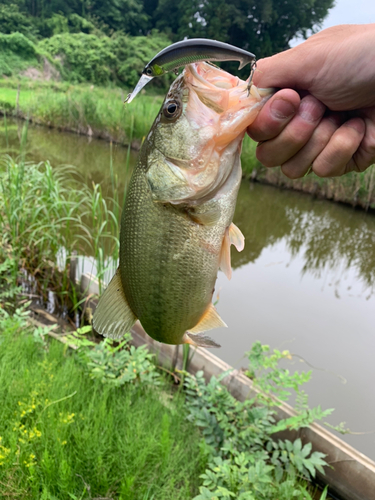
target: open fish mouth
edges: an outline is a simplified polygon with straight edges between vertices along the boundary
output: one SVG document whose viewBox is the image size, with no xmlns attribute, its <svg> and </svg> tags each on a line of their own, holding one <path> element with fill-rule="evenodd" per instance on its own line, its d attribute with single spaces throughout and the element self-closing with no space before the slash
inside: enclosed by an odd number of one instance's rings
<svg viewBox="0 0 375 500">
<path fill-rule="evenodd" d="M 213 197 L 231 174 L 226 158 L 241 151 L 242 140 L 247 127 L 252 123 L 268 96 L 272 95 L 272 88 L 261 91 L 252 85 L 249 94 L 247 82 L 211 64 L 204 62 L 198 62 L 186 66 L 184 71 L 173 83 L 164 103 L 160 126 L 165 126 L 169 131 L 173 130 L 175 140 L 180 145 L 174 148 L 167 137 L 170 132 L 160 135 L 154 144 L 168 163 L 168 170 L 173 175 L 171 183 L 175 181 L 177 171 L 185 193 L 184 200 L 194 204 L 201 201 L 205 197 Z M 160 166 L 148 174 L 154 187 L 160 175 Z M 174 110 L 177 106 L 180 111 L 172 121 L 168 115 L 168 109 Z M 178 199 L 169 198 L 170 204 L 181 203 L 181 192 Z M 155 199 L 160 195 L 154 191 Z"/>
</svg>

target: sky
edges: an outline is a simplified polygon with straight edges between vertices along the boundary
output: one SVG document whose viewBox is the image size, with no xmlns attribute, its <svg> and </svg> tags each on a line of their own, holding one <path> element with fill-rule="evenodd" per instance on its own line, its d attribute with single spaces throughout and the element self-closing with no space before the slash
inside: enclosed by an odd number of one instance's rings
<svg viewBox="0 0 375 500">
<path fill-rule="evenodd" d="M 330 11 L 322 26 L 323 29 L 340 24 L 358 24 L 375 23 L 375 0 L 336 0 L 335 5 Z M 303 41 L 303 39 L 293 39 L 290 43 L 291 47 L 297 45 Z"/>
</svg>

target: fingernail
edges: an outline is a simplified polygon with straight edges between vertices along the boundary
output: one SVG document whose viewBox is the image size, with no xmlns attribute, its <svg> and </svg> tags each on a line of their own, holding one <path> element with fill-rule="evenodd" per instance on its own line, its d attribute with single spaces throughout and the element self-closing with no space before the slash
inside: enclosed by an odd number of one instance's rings
<svg viewBox="0 0 375 500">
<path fill-rule="evenodd" d="M 302 99 L 299 109 L 299 113 L 300 117 L 309 122 L 315 122 L 319 120 L 322 116 L 325 110 L 325 106 L 321 102 L 314 98 L 310 97 L 305 97 L 307 98 Z"/>
<path fill-rule="evenodd" d="M 296 111 L 296 109 L 294 105 L 288 101 L 287 101 L 283 99 L 277 99 L 272 102 L 270 107 L 271 111 L 271 114 L 276 118 L 281 120 L 286 119 L 292 116 Z"/>
<path fill-rule="evenodd" d="M 343 124 L 345 126 L 352 128 L 357 131 L 360 135 L 364 134 L 365 130 L 365 124 L 363 120 L 359 118 L 354 118 L 356 119 L 351 119 Z"/>
</svg>

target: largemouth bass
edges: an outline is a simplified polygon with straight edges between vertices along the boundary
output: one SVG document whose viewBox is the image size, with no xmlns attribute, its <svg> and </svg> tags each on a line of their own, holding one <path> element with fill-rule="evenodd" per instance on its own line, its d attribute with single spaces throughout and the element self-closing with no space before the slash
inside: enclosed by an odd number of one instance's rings
<svg viewBox="0 0 375 500">
<path fill-rule="evenodd" d="M 248 96 L 247 83 L 205 62 L 188 65 L 171 86 L 159 113 L 142 147 L 139 159 L 130 182 L 122 215 L 120 241 L 120 262 L 118 270 L 101 298 L 93 318 L 93 326 L 100 334 L 119 340 L 139 320 L 147 333 L 155 340 L 169 344 L 187 343 L 207 347 L 219 346 L 202 332 L 225 325 L 211 302 L 219 267 L 230 279 L 231 275 L 230 250 L 231 243 L 240 251 L 244 248 L 244 236 L 232 222 L 241 176 L 240 152 L 245 131 L 255 118 L 272 91 L 256 89 L 253 85 Z"/>
</svg>

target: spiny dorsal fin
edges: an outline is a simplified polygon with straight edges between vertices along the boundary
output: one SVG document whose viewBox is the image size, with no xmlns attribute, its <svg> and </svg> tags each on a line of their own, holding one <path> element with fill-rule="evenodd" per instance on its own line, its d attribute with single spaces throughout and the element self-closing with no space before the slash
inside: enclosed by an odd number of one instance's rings
<svg viewBox="0 0 375 500">
<path fill-rule="evenodd" d="M 197 334 L 193 335 L 188 332 L 186 332 L 183 337 L 183 343 L 189 344 L 192 345 L 199 347 L 212 348 L 212 347 L 216 348 L 220 348 L 221 346 L 214 341 L 209 337 L 203 334 Z"/>
<path fill-rule="evenodd" d="M 230 223 L 232 224 L 226 229 L 224 237 L 222 244 L 220 255 L 220 260 L 219 267 L 230 281 L 232 275 L 231 260 L 230 249 L 231 243 L 235 246 L 238 251 L 242 251 L 244 247 L 244 237 L 242 233 L 238 227 L 234 223 Z"/>
<path fill-rule="evenodd" d="M 211 329 L 221 327 L 228 327 L 225 323 L 220 317 L 216 309 L 212 303 L 210 303 L 205 312 L 196 326 L 191 329 L 187 332 L 193 334 L 195 339 L 195 334 L 197 334 Z"/>
<path fill-rule="evenodd" d="M 93 316 L 93 327 L 101 335 L 114 339 L 120 339 L 126 333 L 127 333 L 137 320 L 128 303 L 122 286 L 119 268 L 116 272 L 108 286 L 100 298 L 98 305 Z"/>
</svg>

